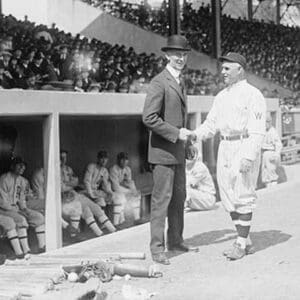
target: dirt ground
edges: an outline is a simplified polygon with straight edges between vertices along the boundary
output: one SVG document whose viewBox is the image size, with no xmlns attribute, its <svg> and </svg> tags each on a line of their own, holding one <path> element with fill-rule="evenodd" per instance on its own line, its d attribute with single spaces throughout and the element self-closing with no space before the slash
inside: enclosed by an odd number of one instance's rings
<svg viewBox="0 0 300 300">
<path fill-rule="evenodd" d="M 185 214 L 185 227 L 184 236 L 187 242 L 200 247 L 200 253 L 169 253 L 171 266 L 162 266 L 163 277 L 159 279 L 134 279 L 127 281 L 123 279 L 104 284 L 102 288 L 108 292 L 110 300 L 117 300 L 124 299 L 121 291 L 125 284 L 135 288 L 142 288 L 155 295 L 151 299 L 157 300 L 194 299 L 254 299 L 300 299 L 300 203 L 299 199 L 300 189 L 300 179 L 258 191 L 258 204 L 254 216 L 251 237 L 256 249 L 256 253 L 234 262 L 228 261 L 222 255 L 222 251 L 231 246 L 236 236 L 229 218 L 221 206 L 212 211 L 204 212 L 190 212 Z M 147 255 L 146 266 L 151 264 L 149 249 L 149 224 L 144 224 L 103 238 L 101 246 L 103 251 L 145 251 Z"/>
<path fill-rule="evenodd" d="M 187 243 L 199 246 L 200 250 L 198 253 L 168 253 L 171 262 L 171 266 L 160 266 L 163 278 L 133 278 L 127 281 L 123 278 L 102 284 L 102 289 L 108 293 L 108 300 L 145 300 L 147 297 L 124 297 L 123 291 L 144 289 L 146 294 L 153 293 L 152 300 L 213 300 L 218 299 L 223 300 L 255 300 L 266 299 L 279 300 L 300 299 L 300 203 L 299 199 L 300 189 L 300 164 L 286 168 L 288 182 L 266 189 L 258 190 L 257 208 L 254 214 L 251 238 L 256 249 L 256 253 L 234 262 L 228 261 L 222 254 L 223 250 L 231 246 L 236 236 L 234 228 L 228 215 L 220 204 L 212 211 L 200 212 L 189 212 L 185 214 L 185 223 L 184 238 Z M 147 256 L 146 261 L 131 261 L 130 263 L 143 265 L 149 267 L 152 263 L 149 250 L 149 242 L 150 232 L 149 223 L 122 230 L 114 233 L 56 250 L 47 254 L 51 255 L 75 254 L 80 257 L 91 255 L 101 256 L 101 253 L 132 252 L 145 252 Z"/>
</svg>

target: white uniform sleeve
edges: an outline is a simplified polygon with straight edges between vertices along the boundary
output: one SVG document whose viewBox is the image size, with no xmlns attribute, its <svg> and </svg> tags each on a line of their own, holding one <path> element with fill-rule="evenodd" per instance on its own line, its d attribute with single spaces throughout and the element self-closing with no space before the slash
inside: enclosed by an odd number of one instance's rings
<svg viewBox="0 0 300 300">
<path fill-rule="evenodd" d="M 281 152 L 283 145 L 282 147 L 282 143 L 278 133 L 274 127 L 272 133 L 273 134 L 273 138 L 275 149 L 276 154 L 277 154 L 279 157 Z"/>
<path fill-rule="evenodd" d="M 204 140 L 206 139 L 214 136 L 216 132 L 217 109 L 217 98 L 215 98 L 211 109 L 206 118 L 206 119 L 203 124 L 202 124 L 193 132 L 196 134 L 197 138 L 197 140 Z"/>
<path fill-rule="evenodd" d="M 117 168 L 113 166 L 110 170 L 110 181 L 111 179 L 112 187 L 113 191 L 119 192 L 121 189 L 120 183 L 119 180 Z"/>
<path fill-rule="evenodd" d="M 26 207 L 26 200 L 29 195 L 30 197 L 30 187 L 29 183 L 27 179 L 23 177 L 20 177 L 20 189 L 21 187 L 20 197 L 18 201 L 18 202 L 20 209 L 25 209 Z"/>
<path fill-rule="evenodd" d="M 105 167 L 102 171 L 102 183 L 101 188 L 107 193 L 112 193 L 111 184 L 110 182 L 108 170 Z"/>
<path fill-rule="evenodd" d="M 32 178 L 31 184 L 33 191 L 38 197 L 40 199 L 44 199 L 45 197 L 45 186 L 44 173 L 43 169 L 42 169 L 35 171 Z"/>
<path fill-rule="evenodd" d="M 13 208 L 11 204 L 9 195 L 8 190 L 8 188 L 5 175 L 4 175 L 0 177 L 0 207 L 5 210 L 10 210 Z"/>
<path fill-rule="evenodd" d="M 74 173 L 73 169 L 72 168 L 68 166 L 69 183 L 68 181 L 67 184 L 73 187 L 74 187 L 78 186 L 78 182 L 79 182 L 78 178 Z"/>
<path fill-rule="evenodd" d="M 195 186 L 200 184 L 206 176 L 206 171 L 203 167 L 203 163 L 201 162 L 196 162 L 192 170 L 188 176 L 188 182 L 190 186 Z"/>
<path fill-rule="evenodd" d="M 96 198 L 96 196 L 93 191 L 92 186 L 92 177 L 94 172 L 94 168 L 93 164 L 89 164 L 87 168 L 84 177 L 84 184 L 87 192 L 90 198 Z"/>
<path fill-rule="evenodd" d="M 244 140 L 244 144 L 242 154 L 242 158 L 244 158 L 253 161 L 260 153 L 265 133 L 266 121 L 266 103 L 264 98 L 262 94 L 258 91 L 253 93 L 249 107 L 249 116 L 248 120 L 247 127 L 249 138 Z"/>
</svg>

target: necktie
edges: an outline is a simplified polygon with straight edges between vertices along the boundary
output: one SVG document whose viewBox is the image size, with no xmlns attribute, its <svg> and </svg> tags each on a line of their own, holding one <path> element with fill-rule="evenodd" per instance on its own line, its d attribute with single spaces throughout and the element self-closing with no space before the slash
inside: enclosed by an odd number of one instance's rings
<svg viewBox="0 0 300 300">
<path fill-rule="evenodd" d="M 185 88 L 184 79 L 182 75 L 180 73 L 179 78 L 179 85 L 181 89 L 183 96 L 185 93 Z"/>
</svg>

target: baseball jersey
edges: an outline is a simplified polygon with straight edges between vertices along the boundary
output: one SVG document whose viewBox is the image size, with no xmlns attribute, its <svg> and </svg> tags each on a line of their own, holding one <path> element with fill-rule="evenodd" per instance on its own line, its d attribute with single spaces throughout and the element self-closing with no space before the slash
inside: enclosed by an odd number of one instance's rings
<svg viewBox="0 0 300 300">
<path fill-rule="evenodd" d="M 250 160 L 254 160 L 260 151 L 262 142 L 265 132 L 265 125 L 266 103 L 262 94 L 258 89 L 251 85 L 246 80 L 242 80 L 224 89 L 216 95 L 213 105 L 205 121 L 195 132 L 199 139 L 205 139 L 213 136 L 218 130 L 223 136 L 228 136 L 242 134 L 248 134 L 249 138 L 245 139 L 243 143 L 242 157 Z"/>
<path fill-rule="evenodd" d="M 129 182 L 132 181 L 132 175 L 130 167 L 127 166 L 124 168 L 119 167 L 117 164 L 110 168 L 110 177 L 114 190 L 118 190 L 118 186 L 125 181 Z"/>
<path fill-rule="evenodd" d="M 213 195 L 216 193 L 214 183 L 209 171 L 206 165 L 201 161 L 197 161 L 193 167 L 190 170 L 186 169 L 186 184 L 187 188 L 193 188 L 203 192 L 209 193 Z"/>
<path fill-rule="evenodd" d="M 95 198 L 96 196 L 93 192 L 102 188 L 103 182 L 104 184 L 108 183 L 109 179 L 109 175 L 108 170 L 104 167 L 99 167 L 96 163 L 93 163 L 89 164 L 86 170 L 84 177 L 84 184 L 88 194 L 90 197 Z"/>
<path fill-rule="evenodd" d="M 272 126 L 266 133 L 263 141 L 262 148 L 263 150 L 267 150 L 276 152 L 277 156 L 278 154 L 279 156 L 282 149 L 282 143 L 280 138 L 275 128 Z"/>
<path fill-rule="evenodd" d="M 45 169 L 41 168 L 35 171 L 32 177 L 31 183 L 34 195 L 39 199 L 45 199 L 45 185 L 44 170 Z"/>
<path fill-rule="evenodd" d="M 62 166 L 61 167 L 61 186 L 63 191 L 70 190 L 70 188 L 72 189 L 76 186 L 78 185 L 78 179 L 75 175 L 72 168 L 70 166 L 64 165 Z"/>
<path fill-rule="evenodd" d="M 10 172 L 3 174 L 0 178 L 0 207 L 4 209 L 9 210 L 16 208 L 18 204 L 21 207 L 26 207 L 26 198 L 28 194 L 30 189 L 28 180 L 21 176 L 17 176 Z"/>
</svg>

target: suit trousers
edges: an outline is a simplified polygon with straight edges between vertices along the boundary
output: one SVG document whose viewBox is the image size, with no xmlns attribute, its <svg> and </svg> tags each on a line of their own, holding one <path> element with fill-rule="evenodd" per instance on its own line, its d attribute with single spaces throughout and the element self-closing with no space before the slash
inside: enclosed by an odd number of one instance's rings
<svg viewBox="0 0 300 300">
<path fill-rule="evenodd" d="M 164 235 L 165 231 L 165 225 L 166 217 L 168 217 L 168 223 L 167 242 L 169 246 L 176 245 L 183 242 L 183 236 L 182 238 L 184 223 L 184 204 L 186 196 L 186 187 L 185 164 L 171 165 L 160 165 L 158 164 L 154 166 L 153 175 L 154 185 L 152 193 L 151 202 L 150 228 L 151 234 L 150 249 L 152 254 L 156 254 L 165 251 L 165 239 Z"/>
</svg>

